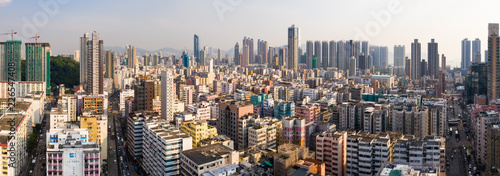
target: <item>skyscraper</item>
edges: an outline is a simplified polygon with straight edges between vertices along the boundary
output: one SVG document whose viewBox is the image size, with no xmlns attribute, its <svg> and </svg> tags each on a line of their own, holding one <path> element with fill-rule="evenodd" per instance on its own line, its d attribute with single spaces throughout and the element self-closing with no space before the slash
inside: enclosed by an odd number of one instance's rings
<svg viewBox="0 0 500 176">
<path fill-rule="evenodd" d="M 343 41 L 337 41 L 337 64 L 338 70 L 342 70 L 345 76 L 346 74 L 346 72 L 349 66 L 349 62 L 347 58 L 345 46 L 345 42 Z"/>
<path fill-rule="evenodd" d="M 205 66 L 206 64 L 205 65 L 206 61 L 206 56 L 207 52 L 206 54 L 207 51 L 204 49 L 203 49 L 199 51 L 198 57 L 198 61 L 197 65 L 200 66 Z"/>
<path fill-rule="evenodd" d="M 292 25 L 292 26 L 288 28 L 288 60 L 287 65 L 288 63 L 288 69 L 291 69 L 298 70 L 298 61 L 299 57 L 298 53 L 299 37 L 299 31 L 298 27 L 295 27 L 295 25 Z"/>
<path fill-rule="evenodd" d="M 244 67 L 249 65 L 249 58 L 250 54 L 249 47 L 248 45 L 243 45 L 243 56 L 241 62 L 241 66 Z"/>
<path fill-rule="evenodd" d="M 419 74 L 420 69 L 421 55 L 421 45 L 418 41 L 418 39 L 414 39 L 414 41 L 411 45 L 411 79 L 414 80 L 418 79 L 420 76 L 420 72 Z"/>
<path fill-rule="evenodd" d="M 106 73 L 105 77 L 113 79 L 114 77 L 114 73 L 115 57 L 115 53 L 113 51 L 107 50 L 106 51 Z"/>
<path fill-rule="evenodd" d="M 87 43 L 89 39 L 88 37 L 88 33 L 84 33 L 84 37 L 80 37 L 80 62 L 79 60 L 80 66 L 80 85 L 81 83 L 86 91 L 87 89 L 87 82 L 88 68 L 87 70 L 88 62 L 88 45 Z"/>
<path fill-rule="evenodd" d="M 405 46 L 403 45 L 395 45 L 394 48 L 394 66 L 404 66 L 405 64 Z"/>
<path fill-rule="evenodd" d="M 243 46 L 246 45 L 248 46 L 249 53 L 248 56 L 248 64 L 251 64 L 255 63 L 255 58 L 253 46 L 254 42 L 252 38 L 250 38 L 244 37 L 243 42 Z"/>
<path fill-rule="evenodd" d="M 236 42 L 234 49 L 234 65 L 240 65 L 241 63 L 241 58 L 239 58 L 240 54 L 239 48 L 239 44 L 237 43 Z"/>
<path fill-rule="evenodd" d="M 471 57 L 471 50 L 470 41 L 466 38 L 462 40 L 461 45 L 461 67 L 462 73 L 466 73 L 470 65 Z"/>
<path fill-rule="evenodd" d="M 349 60 L 349 65 L 348 76 L 355 76 L 356 74 L 356 69 L 357 67 L 356 62 L 357 62 L 355 57 L 353 56 L 351 56 Z"/>
<path fill-rule="evenodd" d="M 476 39 L 472 41 L 472 53 L 471 51 L 472 57 L 472 63 L 477 63 L 481 62 L 481 43 L 480 39 L 476 38 Z"/>
<path fill-rule="evenodd" d="M 314 56 L 312 57 L 316 57 L 318 59 L 317 62 L 317 68 L 322 68 L 322 62 L 321 57 L 322 59 L 322 54 L 321 49 L 322 49 L 321 45 L 321 41 L 315 41 L 314 44 Z"/>
<path fill-rule="evenodd" d="M 367 41 L 362 41 L 361 44 L 361 52 L 365 54 L 365 56 L 368 56 L 369 54 L 369 42 Z"/>
<path fill-rule="evenodd" d="M 370 56 L 372 56 L 372 65 L 376 68 L 380 68 L 381 64 L 380 49 L 380 47 L 378 46 L 370 46 L 369 53 Z"/>
<path fill-rule="evenodd" d="M 329 65 L 328 60 L 329 59 L 328 56 L 329 53 L 328 52 L 329 50 L 328 41 L 323 41 L 322 44 L 322 67 L 325 71 Z"/>
<path fill-rule="evenodd" d="M 428 74 L 431 78 L 436 79 L 438 78 L 439 70 L 439 60 L 438 43 L 436 43 L 434 39 L 433 40 L 432 38 L 430 43 L 428 43 L 428 64 L 427 62 L 428 69 L 427 67 Z"/>
<path fill-rule="evenodd" d="M 39 81 L 46 82 L 47 89 L 46 92 L 47 95 L 50 95 L 50 43 L 25 43 L 26 52 L 25 77 L 26 81 Z"/>
<path fill-rule="evenodd" d="M 92 40 L 87 42 L 87 68 L 88 68 L 87 75 L 87 93 L 92 94 L 103 94 L 103 74 L 104 50 L 103 41 L 99 39 L 99 34 L 95 30 L 92 34 Z"/>
<path fill-rule="evenodd" d="M 199 51 L 200 53 L 199 46 L 199 38 L 195 33 L 194 35 L 194 53 L 195 61 L 198 62 L 199 62 Z"/>
<path fill-rule="evenodd" d="M 138 65 L 136 54 L 136 47 L 134 46 L 128 45 L 127 47 L 126 45 L 127 51 L 127 57 L 128 61 L 127 63 L 129 68 L 134 70 L 134 74 L 136 74 L 136 68 Z"/>
<path fill-rule="evenodd" d="M 279 66 L 284 66 L 285 64 L 288 65 L 288 62 L 286 62 L 287 54 L 286 48 L 280 48 L 279 50 L 278 57 L 279 55 L 278 63 L 279 61 Z"/>
<path fill-rule="evenodd" d="M 312 69 L 312 60 L 314 56 L 314 45 L 312 41 L 308 40 L 307 42 L 306 40 L 306 61 L 307 69 Z"/>
<path fill-rule="evenodd" d="M 500 47 L 498 42 L 500 41 L 499 32 L 499 24 L 497 23 L 489 23 L 488 28 L 488 58 L 487 62 L 488 66 L 488 93 L 487 91 L 488 96 L 488 100 L 492 100 L 499 99 L 500 97 L 500 88 L 498 85 L 500 82 L 500 74 L 496 72 L 498 68 L 499 69 L 500 64 L 498 61 L 499 56 L 500 58 L 500 53 L 498 49 Z"/>
<path fill-rule="evenodd" d="M 161 115 L 163 119 L 168 120 L 173 120 L 173 113 L 174 93 L 175 93 L 173 79 L 173 75 L 172 70 L 168 69 L 166 71 L 162 71 L 161 74 L 161 95 L 160 93 L 161 99 Z"/>
<path fill-rule="evenodd" d="M 330 40 L 329 47 L 330 51 L 329 52 L 329 67 L 333 67 L 336 68 L 338 67 L 337 63 L 338 65 L 337 53 L 337 49 L 336 42 L 332 40 L 331 42 Z"/>
<path fill-rule="evenodd" d="M 379 60 L 380 58 L 380 63 L 379 67 L 382 68 L 386 68 L 386 67 L 388 64 L 388 47 L 386 46 L 380 46 L 380 56 Z"/>
<path fill-rule="evenodd" d="M 259 39 L 258 42 L 258 55 L 260 55 L 261 59 L 259 64 L 267 64 L 268 60 L 267 53 L 268 43 L 266 41 L 262 40 Z"/>
<path fill-rule="evenodd" d="M 182 55 L 182 59 L 183 65 L 184 67 L 189 68 L 190 66 L 190 59 L 187 53 L 186 52 L 185 50 Z"/>
</svg>

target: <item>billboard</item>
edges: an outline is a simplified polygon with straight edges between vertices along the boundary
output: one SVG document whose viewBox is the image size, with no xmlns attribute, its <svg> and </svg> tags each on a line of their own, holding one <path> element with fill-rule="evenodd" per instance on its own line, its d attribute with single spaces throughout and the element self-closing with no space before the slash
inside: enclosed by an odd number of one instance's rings
<svg viewBox="0 0 500 176">
<path fill-rule="evenodd" d="M 63 175 L 68 176 L 80 176 L 84 174 L 83 170 L 84 164 L 83 148 L 66 148 L 65 150 L 64 148 L 63 159 L 63 165 L 62 163 L 63 171 Z"/>
</svg>

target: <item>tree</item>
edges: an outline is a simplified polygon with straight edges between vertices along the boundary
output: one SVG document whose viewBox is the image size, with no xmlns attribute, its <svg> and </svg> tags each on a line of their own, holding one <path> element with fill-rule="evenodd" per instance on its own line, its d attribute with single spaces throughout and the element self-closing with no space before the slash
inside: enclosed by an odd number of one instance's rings
<svg viewBox="0 0 500 176">
<path fill-rule="evenodd" d="M 54 57 L 51 57 L 50 62 L 50 66 L 51 86 L 53 89 L 57 89 L 57 85 L 64 84 L 66 88 L 71 88 L 71 89 L 75 86 L 79 84 L 79 67 L 80 69 L 79 63 L 75 61 L 75 60 L 68 57 L 65 57 L 58 56 Z M 54 92 L 56 91 L 58 90 L 54 90 Z"/>
</svg>

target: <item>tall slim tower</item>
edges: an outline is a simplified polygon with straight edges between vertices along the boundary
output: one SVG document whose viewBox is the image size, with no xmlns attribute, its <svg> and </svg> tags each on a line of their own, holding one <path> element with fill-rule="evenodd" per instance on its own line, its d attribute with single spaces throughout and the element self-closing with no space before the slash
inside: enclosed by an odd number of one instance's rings
<svg viewBox="0 0 500 176">
<path fill-rule="evenodd" d="M 199 46 L 199 38 L 195 33 L 194 35 L 194 53 L 195 61 L 198 62 L 199 62 L 199 51 L 200 53 Z"/>
<path fill-rule="evenodd" d="M 249 65 L 249 59 L 250 53 L 249 55 L 250 50 L 249 52 L 249 47 L 248 45 L 244 45 L 243 48 L 243 56 L 241 62 L 241 66 L 244 67 Z"/>
<path fill-rule="evenodd" d="M 471 58 L 471 51 L 470 40 L 469 40 L 466 38 L 462 40 L 461 45 L 461 67 L 462 73 L 468 72 L 467 71 L 470 65 Z"/>
<path fill-rule="evenodd" d="M 299 55 L 298 55 L 299 35 L 299 31 L 298 27 L 295 27 L 295 25 L 292 25 L 292 26 L 288 28 L 288 60 L 287 65 L 288 63 L 288 69 L 291 69 L 298 70 L 298 61 Z"/>
<path fill-rule="evenodd" d="M 251 64 L 255 63 L 255 59 L 253 47 L 253 43 L 254 43 L 252 38 L 244 37 L 243 42 L 243 46 L 246 45 L 248 46 L 249 52 L 249 58 L 248 63 Z"/>
<path fill-rule="evenodd" d="M 173 120 L 173 111 L 174 95 L 175 91 L 174 88 L 173 75 L 172 70 L 168 69 L 166 71 L 162 71 L 161 74 L 161 114 L 162 118 L 170 121 Z"/>
<path fill-rule="evenodd" d="M 481 61 L 481 43 L 480 39 L 476 38 L 476 39 L 472 41 L 472 63 L 480 63 Z"/>
<path fill-rule="evenodd" d="M 436 43 L 434 39 L 433 40 L 432 38 L 430 43 L 428 43 L 428 61 L 427 66 L 428 66 L 427 70 L 430 77 L 434 79 L 437 79 L 439 74 L 439 60 L 438 43 Z"/>
<path fill-rule="evenodd" d="M 106 73 L 105 77 L 113 79 L 114 77 L 115 54 L 113 51 L 107 50 L 106 51 Z"/>
<path fill-rule="evenodd" d="M 50 95 L 50 43 L 25 43 L 26 52 L 26 58 L 25 75 L 26 81 L 41 81 L 46 82 L 47 89 L 46 92 L 47 95 Z"/>
<path fill-rule="evenodd" d="M 414 80 L 418 79 L 420 76 L 420 72 L 419 74 L 420 69 L 421 55 L 421 45 L 418 41 L 418 39 L 414 39 L 414 41 L 411 45 L 411 79 Z"/>
<path fill-rule="evenodd" d="M 488 58 L 487 62 L 488 66 L 488 93 L 487 91 L 488 96 L 488 100 L 492 100 L 499 99 L 500 97 L 500 89 L 498 85 L 499 82 L 500 84 L 500 74 L 498 74 L 496 70 L 499 68 L 500 64 L 497 60 L 500 56 L 499 50 L 498 49 L 500 40 L 499 33 L 499 24 L 497 23 L 489 23 L 488 28 Z"/>
<path fill-rule="evenodd" d="M 87 83 L 88 87 L 87 89 L 87 93 L 92 94 L 102 94 L 103 92 L 102 75 L 103 77 L 103 63 L 104 57 L 103 59 L 104 53 L 103 44 L 102 40 L 99 42 L 99 33 L 95 32 L 92 35 L 92 40 L 87 42 L 87 69 L 88 67 L 87 76 Z"/>
<path fill-rule="evenodd" d="M 317 58 L 317 68 L 322 68 L 322 52 L 321 41 L 314 41 L 314 56 L 312 57 Z"/>
<path fill-rule="evenodd" d="M 338 64 L 337 56 L 337 52 L 336 48 L 337 50 L 336 42 L 332 40 L 332 41 L 329 42 L 329 50 L 330 48 L 329 55 L 329 67 L 333 67 L 336 68 L 338 67 L 337 63 Z"/>
<path fill-rule="evenodd" d="M 328 52 L 329 50 L 328 41 L 323 41 L 322 44 L 322 67 L 325 71 L 329 65 L 328 60 L 329 59 L 328 56 L 329 53 Z"/>
<path fill-rule="evenodd" d="M 394 66 L 404 66 L 405 62 L 405 46 L 403 45 L 395 45 L 394 48 Z"/>
<path fill-rule="evenodd" d="M 233 58 L 234 62 L 234 65 L 241 65 L 241 58 L 239 58 L 240 54 L 239 44 L 237 43 L 236 42 L 234 49 L 234 60 Z"/>
<path fill-rule="evenodd" d="M 349 62 L 347 58 L 346 52 L 345 43 L 344 41 L 338 41 L 337 44 L 337 64 L 338 70 L 342 70 L 345 76 L 346 71 L 347 71 L 349 66 Z"/>
<path fill-rule="evenodd" d="M 312 69 L 312 60 L 314 56 L 314 45 L 312 41 L 308 40 L 307 42 L 306 40 L 306 61 L 307 69 Z"/>
<path fill-rule="evenodd" d="M 136 47 L 134 46 L 128 45 L 127 49 L 128 65 L 129 68 L 134 70 L 134 74 L 136 74 L 136 67 L 138 66 L 137 63 L 138 65 L 136 54 Z"/>
<path fill-rule="evenodd" d="M 81 83 L 86 91 L 87 89 L 87 82 L 88 68 L 87 70 L 88 64 L 88 39 L 89 41 L 88 33 L 84 33 L 84 37 L 80 37 L 80 62 L 79 60 L 80 66 L 80 85 Z"/>
</svg>

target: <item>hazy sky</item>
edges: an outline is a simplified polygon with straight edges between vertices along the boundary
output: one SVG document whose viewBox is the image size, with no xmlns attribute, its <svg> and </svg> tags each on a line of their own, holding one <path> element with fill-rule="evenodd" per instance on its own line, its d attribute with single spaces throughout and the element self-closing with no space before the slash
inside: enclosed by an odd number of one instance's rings
<svg viewBox="0 0 500 176">
<path fill-rule="evenodd" d="M 465 38 L 473 39 L 478 38 L 482 41 L 482 50 L 486 49 L 487 26 L 489 22 L 500 23 L 499 0 L 482 1 L 450 0 L 361 0 L 348 1 L 342 0 L 311 0 L 307 1 L 291 0 L 275 0 L 271 1 L 259 0 L 152 0 L 148 1 L 110 0 L 0 0 L 0 33 L 8 32 L 12 29 L 21 33 L 14 38 L 29 42 L 26 38 L 37 32 L 41 37 L 39 42 L 50 42 L 53 53 L 71 53 L 79 48 L 79 38 L 84 33 L 99 32 L 106 46 L 123 46 L 128 43 L 149 50 L 154 50 L 166 47 L 180 49 L 193 47 L 193 34 L 199 34 L 201 47 L 206 45 L 227 50 L 233 47 L 236 42 L 241 43 L 244 36 L 266 40 L 270 46 L 281 46 L 287 44 L 287 28 L 293 24 L 299 27 L 301 45 L 305 44 L 306 40 L 346 40 L 353 39 L 361 33 L 366 33 L 371 44 L 389 46 L 389 52 L 393 51 L 393 45 L 406 45 L 406 55 L 410 55 L 410 43 L 417 38 L 422 44 L 422 52 L 427 54 L 427 44 L 433 37 L 439 44 L 439 54 L 445 54 L 449 65 L 460 66 L 460 41 Z M 0 36 L 1 40 L 7 40 L 10 36 Z M 375 14 L 388 14 L 379 18 Z M 44 3 L 52 4 L 46 8 Z M 427 59 L 427 55 L 423 55 L 422 59 Z"/>
</svg>

